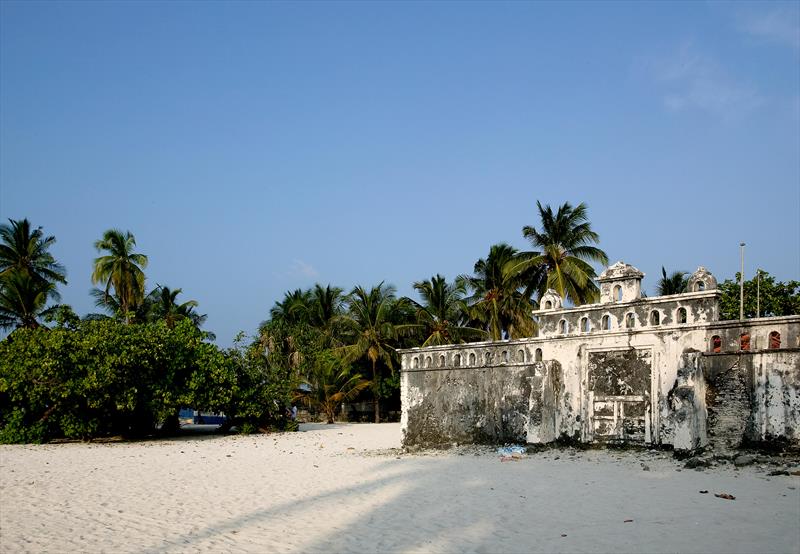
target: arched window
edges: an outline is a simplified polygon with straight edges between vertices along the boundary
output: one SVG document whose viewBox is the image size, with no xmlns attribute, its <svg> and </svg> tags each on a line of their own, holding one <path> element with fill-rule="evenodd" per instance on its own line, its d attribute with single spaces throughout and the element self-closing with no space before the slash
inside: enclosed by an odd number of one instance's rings
<svg viewBox="0 0 800 554">
<path fill-rule="evenodd" d="M 653 310 L 650 315 L 650 325 L 656 326 L 660 325 L 660 312 L 657 310 Z"/>
<path fill-rule="evenodd" d="M 535 361 L 537 362 L 541 362 L 542 360 L 542 350 L 541 348 L 537 348 L 535 351 Z"/>
<path fill-rule="evenodd" d="M 779 349 L 781 346 L 781 338 L 780 333 L 776 331 L 772 331 L 769 335 L 769 339 L 768 346 L 769 349 Z"/>
<path fill-rule="evenodd" d="M 562 319 L 559 323 L 559 330 L 560 334 L 567 334 L 568 330 L 568 326 L 567 321 Z"/>
<path fill-rule="evenodd" d="M 695 284 L 695 291 L 704 291 L 705 289 L 705 282 L 703 281 L 697 281 Z"/>
<path fill-rule="evenodd" d="M 622 288 L 620 285 L 616 285 L 613 289 L 613 300 L 616 302 L 621 302 L 622 300 Z"/>
<path fill-rule="evenodd" d="M 750 350 L 750 337 L 749 333 L 742 333 L 740 336 L 740 350 L 744 351 L 746 350 Z"/>
<path fill-rule="evenodd" d="M 471 366 L 474 366 L 476 363 L 476 357 L 475 353 L 470 353 L 468 358 L 470 367 Z"/>
<path fill-rule="evenodd" d="M 585 317 L 581 319 L 581 332 L 585 333 L 589 333 L 590 331 L 590 323 L 588 317 Z"/>
<path fill-rule="evenodd" d="M 455 354 L 454 359 L 454 366 L 456 367 L 460 367 L 461 365 L 461 355 L 459 354 Z"/>
<path fill-rule="evenodd" d="M 444 367 L 445 365 L 445 356 L 443 355 L 441 355 L 439 359 L 439 365 L 440 367 Z"/>
<path fill-rule="evenodd" d="M 432 361 L 432 360 L 431 356 L 427 356 L 425 360 L 425 367 L 431 367 Z"/>
<path fill-rule="evenodd" d="M 419 368 L 419 357 L 414 357 L 413 360 L 413 368 Z"/>
<path fill-rule="evenodd" d="M 545 305 L 545 309 L 550 310 L 548 309 L 552 309 L 552 302 L 550 301 L 546 301 Z"/>
<path fill-rule="evenodd" d="M 484 361 L 485 365 L 487 365 L 491 363 L 493 358 L 492 352 L 490 351 L 486 351 L 484 357 Z"/>
<path fill-rule="evenodd" d="M 626 324 L 626 328 L 634 328 L 635 326 L 635 317 L 633 313 L 627 313 L 626 316 L 625 320 Z"/>
<path fill-rule="evenodd" d="M 711 341 L 711 348 L 712 352 L 717 353 L 721 352 L 721 346 L 722 342 L 720 336 L 716 335 L 713 335 Z"/>
<path fill-rule="evenodd" d="M 601 327 L 604 330 L 610 330 L 611 328 L 611 323 L 610 316 L 605 314 L 602 318 Z"/>
<path fill-rule="evenodd" d="M 685 308 L 682 307 L 678 309 L 677 314 L 677 320 L 679 324 L 683 324 L 687 323 L 687 312 Z"/>
<path fill-rule="evenodd" d="M 509 360 L 508 352 L 504 350 L 501 355 L 502 357 L 502 361 L 506 364 Z"/>
<path fill-rule="evenodd" d="M 520 362 L 524 362 L 525 360 L 525 352 L 523 349 L 519 349 L 517 353 L 517 361 Z"/>
</svg>

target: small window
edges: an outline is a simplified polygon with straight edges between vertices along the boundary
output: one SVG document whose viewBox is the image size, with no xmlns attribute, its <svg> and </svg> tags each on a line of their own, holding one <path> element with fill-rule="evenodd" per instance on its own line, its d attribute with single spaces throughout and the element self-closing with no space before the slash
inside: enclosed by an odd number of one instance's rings
<svg viewBox="0 0 800 554">
<path fill-rule="evenodd" d="M 616 302 L 621 302 L 622 300 L 622 289 L 620 285 L 616 285 L 613 290 L 613 300 Z"/>
<path fill-rule="evenodd" d="M 590 323 L 588 317 L 585 317 L 581 319 L 581 332 L 585 333 L 589 333 L 590 331 Z"/>
<path fill-rule="evenodd" d="M 444 367 L 445 365 L 445 356 L 443 355 L 441 355 L 439 359 L 439 365 L 440 367 Z"/>
<path fill-rule="evenodd" d="M 502 361 L 506 364 L 509 360 L 508 352 L 504 350 L 501 355 L 502 357 Z"/>
<path fill-rule="evenodd" d="M 419 368 L 419 357 L 414 357 L 413 360 L 413 368 Z"/>
<path fill-rule="evenodd" d="M 740 350 L 745 351 L 750 350 L 750 337 L 749 333 L 742 333 L 740 336 Z"/>
<path fill-rule="evenodd" d="M 517 353 L 517 362 L 524 362 L 525 360 L 525 352 L 523 349 L 519 349 Z"/>
<path fill-rule="evenodd" d="M 711 340 L 711 348 L 712 352 L 717 353 L 721 352 L 721 346 L 722 344 L 721 337 L 717 335 L 714 335 Z"/>
<path fill-rule="evenodd" d="M 703 281 L 697 281 L 695 284 L 695 291 L 704 291 L 705 289 L 705 282 Z"/>
<path fill-rule="evenodd" d="M 490 364 L 492 362 L 493 356 L 490 350 L 485 352 L 484 360 L 486 365 Z"/>
<path fill-rule="evenodd" d="M 654 326 L 656 326 L 660 325 L 660 312 L 656 310 L 653 310 L 650 315 L 650 324 Z"/>
<path fill-rule="evenodd" d="M 559 323 L 559 330 L 560 334 L 567 334 L 568 330 L 568 326 L 567 321 L 562 319 Z"/>
<path fill-rule="evenodd" d="M 537 362 L 541 362 L 543 353 L 541 348 L 537 348 L 535 351 L 535 361 Z"/>
<path fill-rule="evenodd" d="M 425 367 L 431 367 L 432 363 L 432 358 L 429 356 L 427 356 L 425 360 Z"/>
<path fill-rule="evenodd" d="M 683 324 L 687 323 L 687 312 L 685 308 L 682 307 L 678 309 L 677 314 L 677 320 L 679 324 Z"/>
<path fill-rule="evenodd" d="M 769 335 L 769 340 L 768 345 L 769 343 L 768 349 L 779 349 L 781 346 L 781 337 L 780 333 L 776 331 L 772 331 Z"/>
<path fill-rule="evenodd" d="M 468 358 L 470 367 L 471 366 L 474 366 L 476 363 L 476 357 L 475 353 L 470 353 Z"/>
<path fill-rule="evenodd" d="M 456 367 L 460 367 L 461 365 L 461 355 L 459 354 L 455 354 L 454 359 L 454 366 Z"/>
<path fill-rule="evenodd" d="M 625 320 L 626 324 L 626 328 L 634 328 L 635 326 L 635 317 L 633 313 L 627 313 L 626 316 Z"/>
<path fill-rule="evenodd" d="M 610 330 L 611 328 L 611 323 L 610 316 L 605 314 L 602 318 L 601 326 L 603 330 Z"/>
<path fill-rule="evenodd" d="M 545 305 L 545 309 L 550 310 L 548 309 L 552 309 L 552 302 L 550 301 L 546 301 Z"/>
</svg>

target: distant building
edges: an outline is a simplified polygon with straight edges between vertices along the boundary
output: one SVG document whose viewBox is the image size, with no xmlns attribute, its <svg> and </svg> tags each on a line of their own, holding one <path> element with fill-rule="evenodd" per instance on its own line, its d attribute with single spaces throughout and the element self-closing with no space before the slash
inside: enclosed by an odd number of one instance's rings
<svg viewBox="0 0 800 554">
<path fill-rule="evenodd" d="M 599 275 L 600 302 L 566 309 L 556 291 L 546 291 L 535 314 L 540 332 L 534 338 L 402 350 L 401 396 L 404 443 L 426 445 L 478 442 L 510 442 L 549 443 L 560 439 L 585 443 L 606 442 L 672 446 L 685 451 L 708 445 L 720 451 L 738 447 L 744 442 L 780 441 L 800 447 L 800 315 L 719 322 L 717 282 L 713 275 L 701 267 L 690 277 L 686 293 L 644 299 L 641 294 L 642 271 L 620 261 Z"/>
</svg>

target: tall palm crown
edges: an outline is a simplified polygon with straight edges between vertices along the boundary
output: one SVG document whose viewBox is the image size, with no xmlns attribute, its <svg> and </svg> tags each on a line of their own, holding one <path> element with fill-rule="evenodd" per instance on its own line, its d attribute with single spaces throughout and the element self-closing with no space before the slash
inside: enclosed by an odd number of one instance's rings
<svg viewBox="0 0 800 554">
<path fill-rule="evenodd" d="M 182 288 L 172 289 L 168 287 L 160 285 L 148 295 L 151 305 L 149 312 L 149 318 L 156 320 L 161 320 L 165 321 L 168 327 L 173 328 L 180 321 L 184 319 L 190 319 L 198 328 L 205 320 L 207 316 L 196 313 L 193 309 L 198 306 L 198 302 L 194 300 L 190 300 L 179 304 L 176 297 L 182 292 Z"/>
<path fill-rule="evenodd" d="M 0 225 L 0 274 L 5 274 L 11 271 L 25 271 L 35 279 L 46 282 L 66 284 L 65 270 L 63 266 L 57 263 L 48 250 L 57 240 L 52 236 L 44 236 L 42 228 L 32 229 L 30 223 L 26 218 L 18 221 L 9 219 L 9 224 Z"/>
<path fill-rule="evenodd" d="M 341 349 L 347 360 L 352 361 L 365 358 L 370 362 L 372 370 L 374 398 L 375 418 L 376 422 L 380 422 L 380 408 L 379 404 L 380 384 L 377 366 L 380 361 L 391 371 L 393 371 L 394 344 L 397 338 L 397 332 L 393 323 L 397 303 L 394 287 L 380 283 L 368 291 L 360 286 L 356 286 L 348 296 L 348 311 L 338 318 L 350 343 Z"/>
<path fill-rule="evenodd" d="M 662 276 L 657 285 L 657 291 L 660 296 L 684 293 L 688 283 L 687 272 L 675 271 L 668 275 L 664 267 L 662 265 Z"/>
<path fill-rule="evenodd" d="M 307 323 L 309 320 L 312 300 L 310 292 L 299 289 L 285 293 L 282 301 L 276 302 L 274 306 L 270 309 L 270 319 L 276 321 L 280 321 L 289 325 L 294 325 L 300 323 Z"/>
<path fill-rule="evenodd" d="M 535 331 L 535 325 L 531 313 L 533 307 L 528 292 L 522 290 L 522 282 L 518 275 L 505 272 L 504 268 L 513 261 L 517 252 L 516 249 L 504 243 L 492 245 L 487 259 L 479 259 L 474 266 L 474 276 L 460 276 L 472 291 L 472 296 L 466 299 L 470 309 L 470 317 L 487 331 L 492 340 L 501 340 L 505 338 L 520 338 L 532 335 Z"/>
<path fill-rule="evenodd" d="M 145 276 L 143 270 L 147 266 L 148 260 L 146 255 L 133 252 L 136 245 L 135 237 L 128 231 L 123 234 L 121 230 L 111 229 L 105 232 L 102 239 L 95 242 L 95 248 L 100 252 L 105 251 L 109 253 L 94 259 L 94 270 L 91 277 L 94 284 L 101 283 L 105 285 L 104 290 L 106 297 L 110 296 L 112 286 L 121 310 L 124 314 L 134 311 L 144 298 Z"/>
<path fill-rule="evenodd" d="M 531 226 L 523 226 L 522 233 L 538 251 L 520 252 L 512 262 L 505 267 L 505 272 L 510 275 L 515 275 L 524 280 L 530 292 L 536 291 L 540 297 L 548 289 L 555 289 L 564 300 L 569 299 L 576 305 L 598 301 L 600 292 L 594 281 L 596 274 L 589 262 L 608 264 L 608 258 L 605 252 L 594 245 L 599 243 L 599 235 L 592 230 L 588 218 L 586 205 L 582 203 L 575 207 L 567 202 L 560 206 L 555 214 L 550 206 L 543 207 L 538 200 L 537 206 L 541 222 L 541 231 Z"/>
<path fill-rule="evenodd" d="M 448 284 L 442 275 L 437 274 L 430 279 L 413 283 L 414 289 L 419 293 L 422 303 L 410 300 L 415 309 L 416 324 L 404 325 L 399 327 L 411 330 L 425 337 L 422 346 L 450 344 L 472 338 L 476 339 L 485 338 L 488 334 L 482 330 L 461 324 L 468 318 L 468 308 L 464 299 L 466 295 L 466 280 L 457 278 L 453 284 Z"/>
<path fill-rule="evenodd" d="M 36 278 L 24 271 L 12 271 L 0 275 L 0 328 L 6 329 L 19 328 L 35 328 L 39 327 L 38 319 L 54 313 L 58 306 L 46 307 L 48 301 L 56 299 L 57 295 L 54 284 L 44 280 Z"/>
</svg>

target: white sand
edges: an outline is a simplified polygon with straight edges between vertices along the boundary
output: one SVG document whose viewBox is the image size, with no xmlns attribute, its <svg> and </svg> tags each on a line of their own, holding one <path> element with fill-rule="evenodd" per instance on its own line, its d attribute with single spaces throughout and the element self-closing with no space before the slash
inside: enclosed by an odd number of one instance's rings
<svg viewBox="0 0 800 554">
<path fill-rule="evenodd" d="M 399 447 L 399 425 L 306 425 L 301 433 L 239 437 L 213 437 L 117 444 L 78 444 L 0 447 L 0 552 L 182 552 L 186 551 L 325 552 L 800 552 L 800 477 L 767 475 L 765 469 L 727 467 L 704 471 L 684 470 L 665 453 L 551 450 L 505 464 L 491 453 L 402 454 L 387 449 Z M 737 497 L 734 501 L 714 497 L 724 491 Z M 641 461 L 649 465 L 651 471 L 642 471 Z"/>
</svg>

